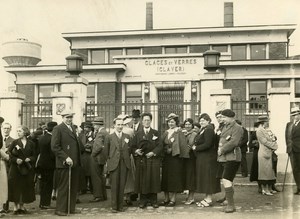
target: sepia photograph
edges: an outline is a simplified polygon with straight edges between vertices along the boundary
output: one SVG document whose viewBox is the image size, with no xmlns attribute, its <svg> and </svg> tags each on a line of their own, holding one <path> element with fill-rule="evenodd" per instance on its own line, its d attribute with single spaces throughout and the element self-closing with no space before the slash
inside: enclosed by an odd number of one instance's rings
<svg viewBox="0 0 300 219">
<path fill-rule="evenodd" d="M 0 218 L 58 218 L 62 217 L 83 218 L 191 218 L 240 218 L 251 219 L 271 217 L 275 219 L 300 218 L 300 0 L 71 0 L 0 0 Z"/>
</svg>

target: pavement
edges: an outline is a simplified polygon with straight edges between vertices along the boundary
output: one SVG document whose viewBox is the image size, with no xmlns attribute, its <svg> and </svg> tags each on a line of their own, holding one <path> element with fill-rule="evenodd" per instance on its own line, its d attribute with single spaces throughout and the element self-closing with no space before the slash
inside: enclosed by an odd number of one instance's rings
<svg viewBox="0 0 300 219">
<path fill-rule="evenodd" d="M 256 182 L 249 182 L 249 178 L 237 176 L 235 180 L 235 191 L 236 213 L 228 214 L 222 212 L 223 207 L 215 201 L 223 196 L 223 194 L 219 193 L 213 196 L 214 203 L 212 207 L 203 208 L 195 206 L 195 204 L 187 206 L 182 203 L 186 198 L 186 194 L 178 194 L 176 205 L 175 207 L 160 207 L 156 209 L 149 206 L 145 209 L 138 208 L 138 203 L 135 201 L 133 206 L 127 208 L 125 212 L 119 213 L 110 213 L 110 197 L 107 201 L 94 203 L 88 203 L 94 197 L 89 193 L 79 196 L 81 203 L 76 205 L 76 209 L 82 212 L 81 213 L 67 216 L 73 218 L 127 218 L 139 218 L 148 219 L 152 218 L 161 219 L 159 218 L 181 219 L 204 218 L 233 219 L 238 218 L 248 219 L 255 218 L 267 218 L 278 219 L 287 218 L 300 219 L 300 195 L 294 195 L 295 187 L 291 174 L 286 177 L 287 185 L 283 188 L 285 190 L 271 196 L 267 196 L 258 193 Z M 7 218 L 63 218 L 54 215 L 54 210 L 40 210 L 38 206 L 39 202 L 39 195 L 37 195 L 37 200 L 34 202 L 25 206 L 30 212 L 30 214 L 24 215 L 13 215 L 11 212 L 3 217 Z M 277 188 L 281 189 L 284 176 L 280 175 L 278 178 Z M 204 198 L 204 194 L 196 194 L 195 197 L 196 201 L 200 201 Z M 163 193 L 158 194 L 158 201 L 163 201 Z M 55 206 L 55 201 L 50 205 Z M 110 190 L 108 190 L 108 195 L 110 195 Z M 12 203 L 10 207 L 12 208 Z"/>
</svg>

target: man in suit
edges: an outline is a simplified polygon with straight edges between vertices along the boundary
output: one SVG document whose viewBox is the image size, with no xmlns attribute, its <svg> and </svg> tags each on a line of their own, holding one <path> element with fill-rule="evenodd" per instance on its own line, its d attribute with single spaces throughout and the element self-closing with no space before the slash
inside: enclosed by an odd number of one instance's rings
<svg viewBox="0 0 300 219">
<path fill-rule="evenodd" d="M 293 119 L 294 120 L 286 124 L 285 138 L 286 137 L 287 152 L 290 158 L 294 179 L 298 188 L 294 194 L 296 195 L 300 195 L 300 123 L 300 111 L 299 107 L 295 107 L 291 109 L 291 115 Z"/>
<path fill-rule="evenodd" d="M 104 143 L 105 139 L 109 134 L 105 129 L 104 125 L 104 121 L 103 117 L 96 117 L 92 123 L 94 128 L 94 135 L 95 137 L 91 155 L 91 176 L 93 187 L 93 193 L 94 199 L 89 202 L 98 202 L 102 201 L 107 200 L 106 183 L 106 181 L 104 175 L 104 166 L 106 162 L 107 158 L 103 150 L 104 148 Z"/>
<path fill-rule="evenodd" d="M 11 131 L 12 127 L 10 123 L 6 123 L 2 124 L 3 141 L 3 146 L 6 152 L 10 145 L 15 139 L 10 136 Z M 4 204 L 3 205 L 3 209 L 4 213 L 10 212 L 9 211 L 9 203 L 8 201 Z M 5 162 L 7 173 L 8 175 L 9 167 L 9 161 L 7 161 Z"/>
<path fill-rule="evenodd" d="M 111 185 L 111 197 L 112 213 L 115 213 L 124 211 L 123 206 L 124 192 L 127 175 L 131 168 L 130 156 L 131 152 L 131 141 L 130 136 L 122 132 L 123 128 L 124 122 L 122 118 L 115 118 L 113 123 L 114 123 L 115 132 L 109 135 L 105 140 L 105 149 L 104 147 L 105 152 L 108 157 L 107 166 L 107 171 L 109 172 Z"/>
<path fill-rule="evenodd" d="M 48 121 L 46 130 L 44 135 L 40 137 L 39 141 L 40 153 L 40 157 L 38 161 L 37 166 L 39 170 L 41 175 L 40 188 L 40 206 L 38 206 L 42 209 L 52 209 L 52 207 L 50 207 L 51 201 L 51 197 L 53 186 L 53 181 L 55 166 L 55 156 L 53 152 L 51 150 L 51 141 L 53 128 L 58 124 L 55 122 L 49 122 Z"/>
<path fill-rule="evenodd" d="M 223 165 L 222 172 L 222 182 L 225 189 L 225 196 L 228 203 L 224 210 L 225 213 L 231 213 L 235 211 L 234 198 L 233 199 L 234 192 L 233 185 L 233 181 L 240 165 L 241 159 L 241 150 L 239 146 L 243 135 L 243 130 L 241 126 L 237 124 L 234 118 L 235 114 L 232 110 L 226 109 L 221 112 L 222 116 L 222 121 L 223 119 L 225 125 L 221 133 L 219 142 L 218 153 L 218 161 Z"/>
<path fill-rule="evenodd" d="M 71 179 L 70 206 L 70 213 L 78 213 L 75 211 L 76 197 L 77 193 L 79 184 L 81 152 L 82 150 L 72 122 L 74 113 L 68 110 L 61 113 L 63 121 L 60 125 L 54 127 L 52 134 L 51 143 L 51 148 L 55 155 L 56 159 L 56 170 L 57 194 L 56 209 L 55 214 L 61 216 L 66 216 L 68 209 L 68 193 L 69 167 L 71 167 Z"/>
<path fill-rule="evenodd" d="M 132 146 L 132 150 L 134 154 L 136 163 L 135 188 L 136 193 L 140 194 L 140 202 L 139 207 L 144 208 L 147 206 L 148 200 L 154 208 L 158 208 L 157 199 L 157 193 L 161 192 L 160 171 L 162 150 L 163 150 L 158 131 L 151 128 L 152 117 L 152 113 L 145 113 L 141 115 L 142 119 L 143 129 L 136 133 L 133 139 Z"/>
<path fill-rule="evenodd" d="M 241 161 L 241 172 L 243 177 L 247 177 L 248 175 L 248 169 L 246 155 L 248 148 L 248 144 L 247 146 L 248 140 L 248 133 L 247 129 L 243 127 L 241 122 L 240 120 L 236 120 L 236 123 L 240 125 L 243 129 L 243 136 L 239 146 L 241 149 L 241 156 L 242 154 Z"/>
<path fill-rule="evenodd" d="M 140 123 L 141 116 L 140 114 L 140 110 L 138 109 L 133 109 L 132 112 L 133 123 L 132 127 L 134 131 L 135 134 L 137 132 L 143 130 L 143 128 L 141 124 Z"/>
</svg>

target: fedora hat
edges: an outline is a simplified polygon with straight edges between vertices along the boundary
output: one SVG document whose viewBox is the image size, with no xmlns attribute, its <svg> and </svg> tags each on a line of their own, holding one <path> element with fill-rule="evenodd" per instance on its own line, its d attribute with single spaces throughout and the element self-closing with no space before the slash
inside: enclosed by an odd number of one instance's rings
<svg viewBox="0 0 300 219">
<path fill-rule="evenodd" d="M 94 121 L 92 121 L 92 124 L 104 125 L 104 118 L 102 117 L 95 117 Z"/>
<path fill-rule="evenodd" d="M 71 116 L 73 116 L 75 113 L 69 109 L 62 111 L 60 115 L 64 117 Z"/>
<path fill-rule="evenodd" d="M 269 121 L 269 117 L 267 116 L 258 116 L 257 121 L 255 121 L 259 123 L 264 122 L 268 122 Z"/>
<path fill-rule="evenodd" d="M 300 114 L 300 110 L 298 106 L 295 106 L 297 107 L 293 107 L 291 110 L 291 114 L 290 112 L 291 116 L 294 116 Z"/>
<path fill-rule="evenodd" d="M 141 117 L 140 113 L 141 114 L 140 110 L 138 109 L 133 109 L 132 112 L 132 118 L 140 118 Z"/>
<path fill-rule="evenodd" d="M 120 114 L 120 116 L 119 114 L 117 118 L 121 118 L 124 122 L 124 124 L 127 124 L 132 121 L 132 117 L 128 116 L 130 115 L 124 114 Z"/>
</svg>

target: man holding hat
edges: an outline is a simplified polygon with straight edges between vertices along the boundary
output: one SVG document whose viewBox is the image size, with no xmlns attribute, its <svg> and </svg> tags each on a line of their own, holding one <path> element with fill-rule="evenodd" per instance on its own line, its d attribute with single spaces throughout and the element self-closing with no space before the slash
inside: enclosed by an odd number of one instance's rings
<svg viewBox="0 0 300 219">
<path fill-rule="evenodd" d="M 78 191 L 79 181 L 80 168 L 81 164 L 81 149 L 79 141 L 72 123 L 74 112 L 67 110 L 61 113 L 63 121 L 60 125 L 54 127 L 51 140 L 51 148 L 55 155 L 56 159 L 56 168 L 57 194 L 56 209 L 55 214 L 62 216 L 66 216 L 68 211 L 68 190 L 70 186 L 70 213 L 75 213 L 76 196 Z M 69 183 L 69 167 L 71 167 L 71 186 Z"/>
<path fill-rule="evenodd" d="M 235 118 L 235 114 L 231 109 L 226 109 L 221 112 L 222 116 L 222 121 L 223 119 L 225 125 L 221 132 L 220 137 L 218 149 L 218 162 L 220 162 L 222 166 L 222 173 L 218 173 L 223 176 L 221 176 L 223 185 L 225 189 L 225 196 L 228 203 L 224 210 L 225 213 L 231 213 L 235 211 L 234 201 L 233 197 L 234 193 L 233 186 L 233 181 L 237 171 L 240 165 L 241 159 L 241 150 L 239 147 L 240 142 L 243 136 L 243 130 L 241 126 L 236 123 Z"/>
<path fill-rule="evenodd" d="M 44 135 L 39 139 L 40 155 L 37 165 L 41 174 L 41 180 L 40 185 L 41 189 L 40 194 L 40 206 L 38 206 L 42 209 L 50 209 L 52 189 L 53 189 L 53 181 L 55 166 L 55 156 L 53 152 L 51 150 L 51 141 L 53 128 L 58 124 L 55 122 L 49 122 L 48 121 L 46 130 Z"/>
<path fill-rule="evenodd" d="M 294 194 L 296 195 L 300 195 L 300 123 L 300 111 L 299 107 L 293 107 L 291 110 L 291 115 L 293 119 L 294 120 L 286 124 L 285 138 L 286 137 L 287 152 L 289 155 L 293 172 L 294 179 L 298 188 Z"/>
<path fill-rule="evenodd" d="M 93 187 L 93 193 L 94 199 L 89 202 L 98 202 L 102 201 L 107 200 L 107 194 L 105 184 L 106 181 L 104 175 L 104 166 L 106 162 L 107 158 L 103 150 L 104 148 L 104 143 L 105 139 L 109 134 L 106 130 L 104 126 L 104 121 L 103 117 L 96 117 L 92 123 L 94 128 L 94 135 L 95 137 L 91 155 L 91 176 Z"/>
</svg>

